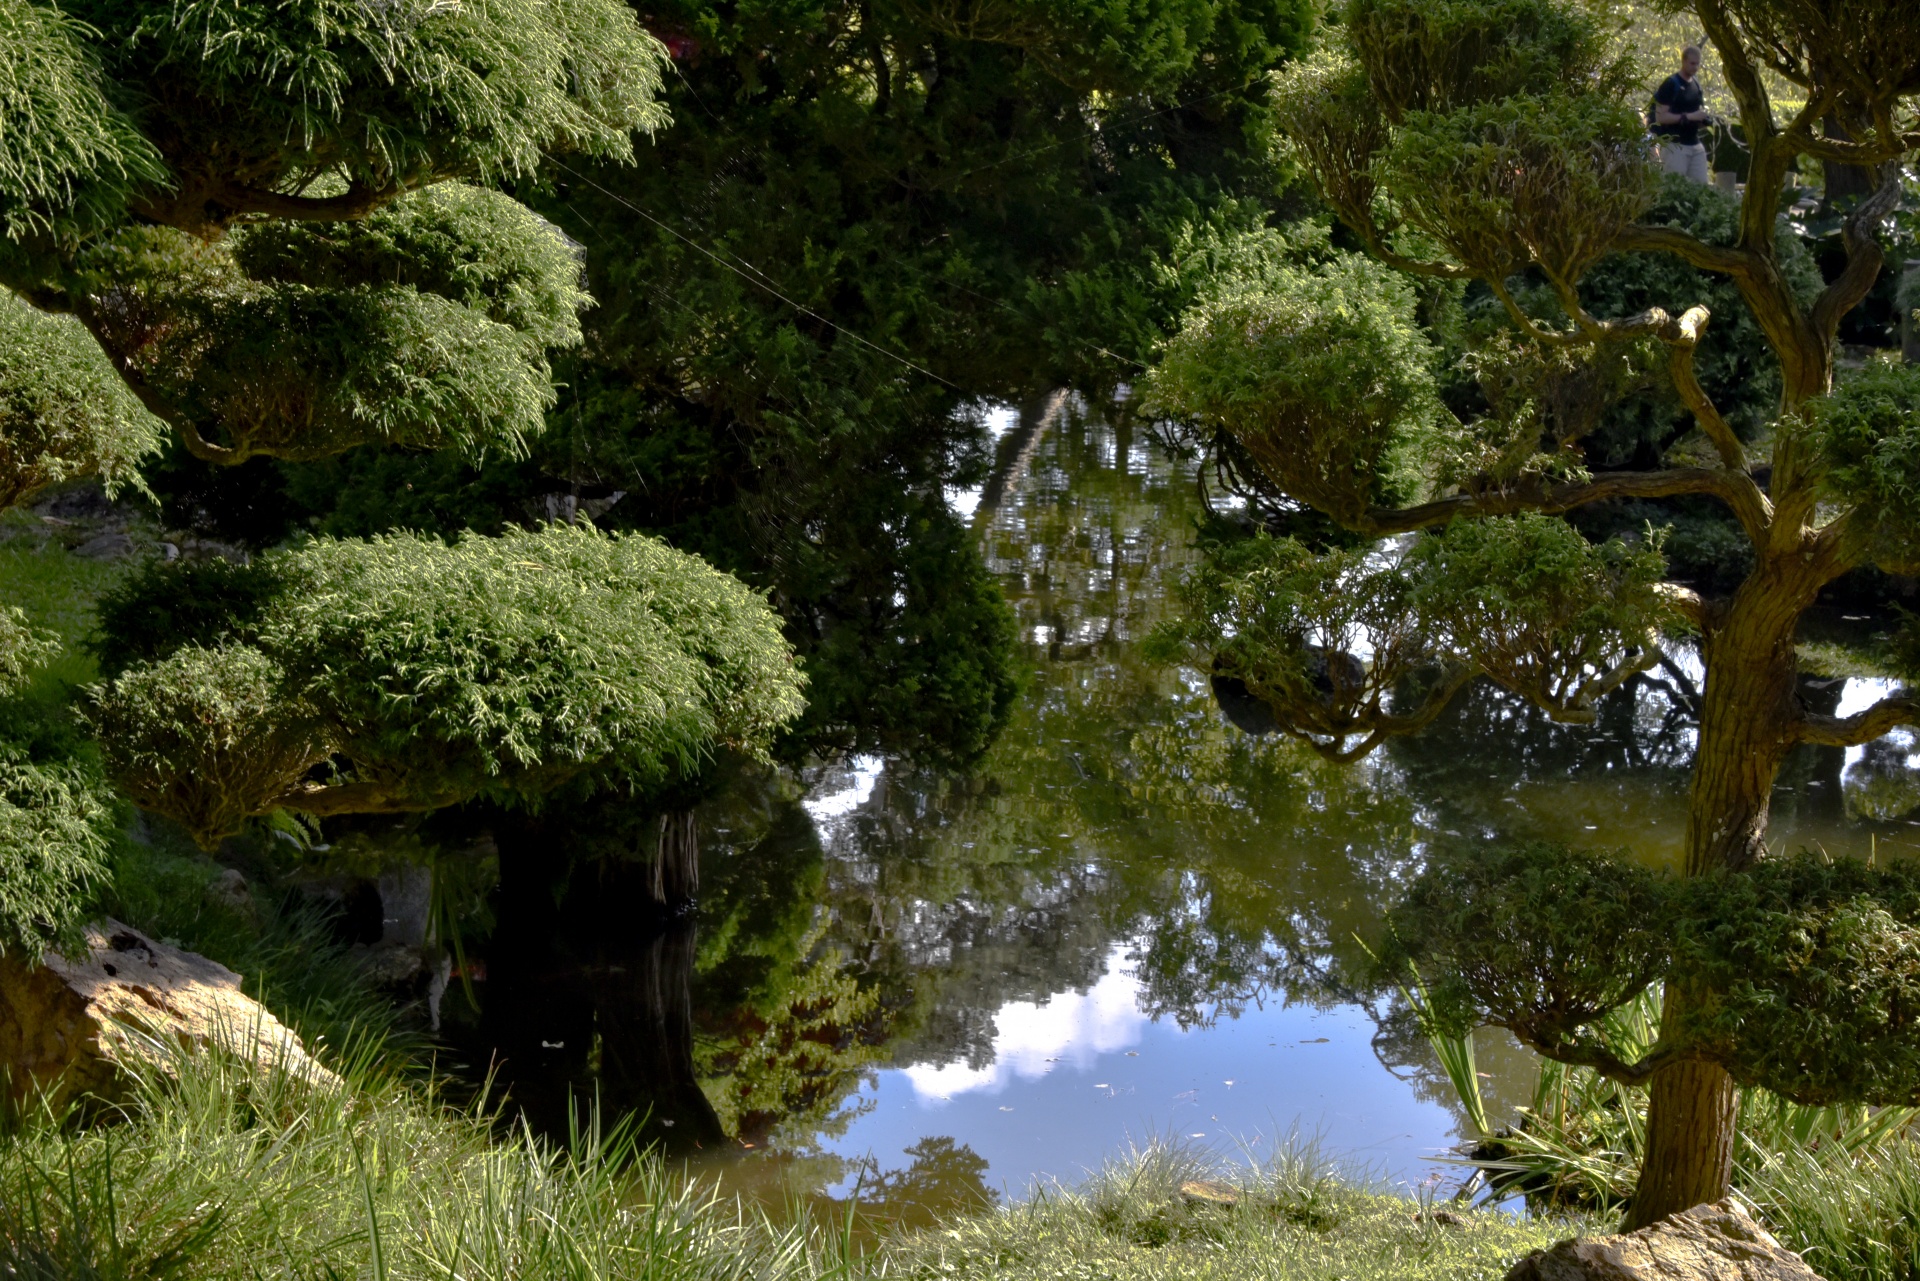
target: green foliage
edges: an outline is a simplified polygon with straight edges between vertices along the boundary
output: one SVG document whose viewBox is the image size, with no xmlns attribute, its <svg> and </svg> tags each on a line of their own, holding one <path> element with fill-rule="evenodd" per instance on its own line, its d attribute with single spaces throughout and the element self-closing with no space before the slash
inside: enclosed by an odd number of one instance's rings
<svg viewBox="0 0 1920 1281">
<path fill-rule="evenodd" d="M 1412 496 L 1412 443 L 1432 430 L 1441 415 L 1433 377 L 1433 348 L 1415 322 L 1412 289 L 1362 257 L 1345 254 L 1316 269 L 1277 264 L 1241 277 L 1231 277 L 1188 312 L 1180 332 L 1168 344 L 1145 389 L 1154 408 L 1197 421 L 1203 431 L 1228 433 L 1282 492 L 1344 523 L 1360 522 L 1370 506 Z"/>
<path fill-rule="evenodd" d="M 1612 254 L 1593 266 L 1580 281 L 1580 301 L 1594 316 L 1620 320 L 1659 305 L 1676 314 L 1692 305 L 1707 305 L 1712 319 L 1695 353 L 1695 370 L 1703 388 L 1741 439 L 1753 440 L 1777 413 L 1780 393 L 1779 361 L 1732 280 L 1701 271 L 1675 257 L 1662 254 Z M 1697 426 L 1663 374 L 1615 404 L 1596 406 L 1604 415 L 1585 447 L 1595 465 L 1646 465 Z M 1728 248 L 1738 237 L 1739 202 L 1710 185 L 1663 174 L 1653 202 L 1639 221 L 1645 225 L 1681 228 L 1709 245 Z M 1811 305 L 1823 282 L 1803 240 L 1783 224 L 1777 241 L 1778 266 L 1802 305 Z"/>
<path fill-rule="evenodd" d="M 1406 574 L 1361 551 L 1317 555 L 1296 540 L 1262 536 L 1217 547 L 1181 584 L 1186 617 L 1156 634 L 1155 656 L 1165 660 L 1182 656 L 1168 644 L 1183 641 L 1197 649 L 1217 674 L 1243 682 L 1248 691 L 1268 704 L 1286 732 L 1318 739 L 1370 732 L 1387 716 L 1389 701 L 1402 680 L 1444 661 L 1432 635 L 1411 607 L 1413 585 Z"/>
<path fill-rule="evenodd" d="M 1468 663 L 1562 720 L 1591 721 L 1595 699 L 1617 685 L 1637 656 L 1653 657 L 1658 636 L 1683 626 L 1657 588 L 1667 568 L 1657 538 L 1635 546 L 1618 539 L 1593 545 L 1562 520 L 1528 513 L 1514 517 L 1454 521 L 1416 546 L 1405 565 L 1415 585 L 1408 602 L 1433 629 L 1445 632 Z"/>
<path fill-rule="evenodd" d="M 1389 940 L 1381 955 L 1390 972 L 1403 976 L 1415 969 L 1428 985 L 1433 1026 L 1455 1036 L 1487 1023 L 1512 1029 L 1525 1043 L 1548 1052 L 1591 1044 L 1593 1026 L 1665 975 L 1671 958 L 1664 889 L 1655 875 L 1614 857 L 1543 842 L 1511 844 L 1456 844 L 1432 850 L 1424 869 L 1389 918 Z"/>
<path fill-rule="evenodd" d="M 132 184 L 160 180 L 165 173 L 151 144 L 109 103 L 98 68 L 86 46 L 93 32 L 57 8 L 27 0 L 7 0 L 0 4 L 0 47 L 7 55 L 0 67 L 0 117 L 7 125 L 0 137 L 0 230 L 14 238 L 58 227 L 63 230 L 89 226 L 112 216 Z"/>
<path fill-rule="evenodd" d="M 1560 91 L 1529 97 L 1512 96 L 1447 112 L 1410 113 L 1380 165 L 1380 180 L 1412 225 L 1432 237 L 1479 278 L 1498 283 L 1531 263 L 1570 287 L 1609 250 L 1620 232 L 1651 205 L 1658 180 L 1648 160 L 1644 120 L 1628 105 L 1601 93 Z"/>
<path fill-rule="evenodd" d="M 29 679 L 33 670 L 60 652 L 61 647 L 57 638 L 44 630 L 33 626 L 22 611 L 16 608 L 0 608 L 0 695 L 12 693 Z"/>
<path fill-rule="evenodd" d="M 87 720 L 98 738 L 108 774 L 134 803 L 171 818 L 208 846 L 240 830 L 245 820 L 290 790 L 326 753 L 311 713 L 287 696 L 283 671 L 265 653 L 242 643 L 208 648 L 191 643 L 154 662 L 133 666 L 94 689 Z"/>
<path fill-rule="evenodd" d="M 76 763 L 34 763 L 14 746 L 0 744 L 0 953 L 17 948 L 35 958 L 47 948 L 74 942 L 89 898 L 105 885 L 113 810 L 94 774 Z"/>
<path fill-rule="evenodd" d="M 253 280 L 325 290 L 404 286 L 443 297 L 524 334 L 534 347 L 572 347 L 580 342 L 579 312 L 592 302 L 582 287 L 582 267 L 576 250 L 555 227 L 504 194 L 449 181 L 403 196 L 365 219 L 346 223 L 272 222 L 241 228 L 234 234 L 234 261 Z"/>
<path fill-rule="evenodd" d="M 1569 1063 L 1599 1063 L 1598 1050 L 1629 1064 L 1646 1050 L 1617 1055 L 1602 1025 L 1610 1015 L 1656 981 L 1683 984 L 1691 995 L 1682 1024 L 1662 1028 L 1662 1047 L 1720 1064 L 1740 1083 L 1804 1106 L 1912 1104 L 1920 1099 L 1920 1056 L 1913 1033 L 1920 996 L 1920 870 L 1803 854 L 1700 877 L 1665 880 L 1618 857 L 1541 843 L 1438 849 L 1390 917 L 1386 971 L 1402 983 L 1415 971 L 1429 983 L 1433 1026 L 1455 1036 L 1483 1023 L 1506 1027 L 1535 1049 Z"/>
<path fill-rule="evenodd" d="M 1800 427 L 1820 469 L 1823 489 L 1831 501 L 1860 506 L 1874 561 L 1891 572 L 1910 572 L 1920 565 L 1920 367 L 1875 360 L 1864 370 L 1841 381 L 1830 395 L 1810 406 L 1809 422 Z"/>
<path fill-rule="evenodd" d="M 374 8 L 344 0 L 312 0 L 296 5 L 185 0 L 162 14 L 101 0 L 84 0 L 69 11 L 95 30 L 90 43 L 104 70 L 109 97 L 132 110 L 165 155 L 181 197 L 217 200 L 228 183 L 264 190 L 306 189 L 322 173 L 358 190 L 417 185 L 451 177 L 491 182 L 531 173 L 552 149 L 630 158 L 630 132 L 665 123 L 657 98 L 663 53 L 624 6 L 604 0 L 497 0 L 483 5 L 411 3 Z"/>
<path fill-rule="evenodd" d="M 97 474 L 110 492 L 125 484 L 140 485 L 137 469 L 142 460 L 159 452 L 164 427 L 135 399 L 82 326 L 72 318 L 41 314 L 4 289 L 0 289 L 0 509 L 21 503 L 49 485 Z"/>
<path fill-rule="evenodd" d="M 1543 96 L 1571 83 L 1599 83 L 1613 88 L 1626 71 L 1610 47 L 1609 32 L 1586 11 L 1547 0 L 1351 0 L 1344 12 L 1345 31 L 1366 71 L 1371 93 L 1397 124 L 1410 112 L 1446 113 L 1503 99 Z"/>
<path fill-rule="evenodd" d="M 425 284 L 446 286 L 480 307 L 381 277 L 401 276 L 392 259 L 314 243 L 318 232 L 280 232 L 251 256 L 248 236 L 211 244 L 164 227 L 129 228 L 88 248 L 80 260 L 89 288 L 117 299 L 112 310 L 90 313 L 96 334 L 165 408 L 169 421 L 231 452 L 230 462 L 261 453 L 294 458 L 326 456 L 371 441 L 421 448 L 522 449 L 524 437 L 540 432 L 554 395 L 545 355 L 548 336 L 577 340 L 577 331 L 553 314 L 582 299 L 573 265 L 552 235 L 527 234 L 535 220 L 503 197 L 415 198 L 361 241 L 392 231 L 437 240 L 448 259 L 416 273 Z M 235 257 L 251 257 L 268 271 L 287 272 L 284 254 L 297 254 L 312 272 L 354 257 L 346 282 L 321 285 L 250 279 Z M 453 231 L 502 234 L 493 243 L 459 245 L 433 215 L 465 203 Z"/>
<path fill-rule="evenodd" d="M 1920 870 L 1903 864 L 1880 867 L 1804 854 L 1763 864 L 1750 871 L 1695 879 L 1684 887 L 1674 942 L 1676 972 L 1706 994 L 1697 1011 L 1690 1009 L 1685 1033 L 1740 1080 L 1809 1106 L 1851 1102 L 1885 1105 L 1920 1101 L 1920 1042 L 1913 1031 L 1920 1016 Z"/>
<path fill-rule="evenodd" d="M 96 625 L 86 644 L 104 676 L 113 679 L 133 665 L 158 661 L 191 643 L 211 644 L 257 633 L 260 617 L 286 585 L 282 561 L 264 557 L 244 562 L 216 558 L 203 560 L 149 561 L 106 590 L 95 604 Z"/>
<path fill-rule="evenodd" d="M 736 581 L 652 539 L 559 525 L 449 544 L 405 534 L 360 541 L 325 539 L 264 557 L 258 571 L 151 571 L 108 604 L 106 625 L 142 629 L 142 603 L 179 581 L 184 608 L 163 617 L 170 635 L 205 626 L 198 642 L 155 657 L 159 635 L 137 644 L 111 629 L 99 643 L 102 653 L 133 661 L 94 692 L 93 718 L 114 775 L 141 803 L 173 817 L 205 843 L 231 833 L 245 817 L 285 804 L 318 812 L 432 808 L 479 795 L 535 796 L 583 773 L 645 791 L 691 776 L 719 746 L 764 755 L 778 729 L 801 711 L 800 680 L 765 601 Z M 294 790 L 311 766 L 332 755 L 337 785 Z"/>
</svg>

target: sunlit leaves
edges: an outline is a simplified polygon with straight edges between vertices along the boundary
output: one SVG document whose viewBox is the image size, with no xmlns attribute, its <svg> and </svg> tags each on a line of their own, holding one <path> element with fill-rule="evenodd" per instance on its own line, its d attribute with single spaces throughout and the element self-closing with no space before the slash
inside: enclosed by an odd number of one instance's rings
<svg viewBox="0 0 1920 1281">
<path fill-rule="evenodd" d="M 100 477 L 109 491 L 126 484 L 138 484 L 138 464 L 161 449 L 163 425 L 139 404 L 82 326 L 70 317 L 43 315 L 0 288 L 0 509 L 18 504 L 45 487 L 89 475 Z"/>
<path fill-rule="evenodd" d="M 1656 656 L 1659 633 L 1680 627 L 1658 588 L 1666 563 L 1655 540 L 1634 547 L 1617 538 L 1596 546 L 1558 518 L 1527 515 L 1478 521 L 1455 521 L 1439 534 L 1422 541 L 1408 556 L 1404 566 L 1414 585 L 1409 601 L 1434 630 L 1445 633 L 1460 659 L 1563 721 L 1590 722 L 1597 698 Z"/>
<path fill-rule="evenodd" d="M 1621 231 L 1652 204 L 1658 179 L 1649 159 L 1643 120 L 1625 103 L 1598 94 L 1556 92 L 1534 97 L 1514 97 L 1443 113 L 1410 113 L 1381 166 L 1382 180 L 1411 224 L 1430 235 L 1481 278 L 1496 282 L 1532 263 L 1570 286 L 1609 250 Z"/>
<path fill-rule="evenodd" d="M 49 946 L 72 941 L 88 891 L 104 882 L 112 811 L 96 780 L 76 765 L 33 764 L 11 748 L 0 748 L 0 953 L 19 948 L 35 958 Z"/>
<path fill-rule="evenodd" d="M 1825 493 L 1833 502 L 1857 506 L 1872 558 L 1891 572 L 1911 572 L 1920 567 L 1920 367 L 1877 360 L 1859 373 L 1844 378 L 1829 396 L 1809 406 L 1805 422 L 1791 426 L 1812 451 Z"/>
<path fill-rule="evenodd" d="M 224 621 L 216 609 L 182 611 L 212 641 L 137 660 L 94 691 L 92 717 L 114 776 L 138 802 L 176 819 L 204 842 L 231 833 L 249 816 L 283 805 L 320 810 L 433 808 L 473 796 L 532 797 L 584 774 L 644 791 L 692 774 L 720 746 L 764 756 L 776 731 L 801 711 L 800 678 L 766 602 L 732 578 L 647 537 L 609 537 L 583 527 L 557 526 L 490 539 L 471 535 L 453 545 L 409 535 L 317 542 L 264 557 L 270 596 L 192 566 L 152 574 L 114 607 L 113 618 L 138 620 L 138 596 L 198 596 L 233 609 Z M 311 767 L 331 756 L 331 772 L 305 780 L 313 796 L 294 792 Z"/>
<path fill-rule="evenodd" d="M 1398 124 L 1409 112 L 1444 113 L 1512 97 L 1538 96 L 1568 83 L 1621 88 L 1626 72 L 1610 54 L 1606 33 L 1589 12 L 1550 0 L 1354 0 L 1345 11 L 1345 29 L 1380 107 Z"/>
<path fill-rule="evenodd" d="M 577 262 L 558 232 L 507 198 L 465 187 L 415 196 L 361 225 L 318 224 L 261 228 L 210 244 L 163 227 L 126 229 L 81 255 L 86 317 L 101 341 L 182 430 L 191 430 L 235 462 L 260 453 L 288 459 L 321 457 L 375 441 L 412 447 L 520 450 L 526 437 L 541 431 L 554 396 L 546 349 L 579 341 L 577 310 L 586 304 Z"/>
<path fill-rule="evenodd" d="M 1190 310 L 1152 377 L 1149 394 L 1160 409 L 1230 434 L 1281 491 L 1347 525 L 1361 525 L 1370 506 L 1410 497 L 1414 486 L 1406 457 L 1413 442 L 1444 415 L 1434 390 L 1432 347 L 1415 322 L 1412 290 L 1364 258 L 1344 255 L 1315 270 L 1273 263 L 1227 281 L 1216 294 Z"/>
<path fill-rule="evenodd" d="M 98 69 L 86 47 L 87 30 L 57 8 L 27 0 L 0 0 L 0 149 L 0 231 L 11 239 L 52 229 L 87 229 L 115 216 L 129 186 L 158 179 L 164 172 L 150 143 L 108 102 Z"/>
<path fill-rule="evenodd" d="M 47 631 L 33 626 L 19 608 L 0 606 L 0 694 L 8 693 L 26 683 L 34 669 L 55 656 L 61 650 L 57 638 Z"/>
<path fill-rule="evenodd" d="M 627 7 L 612 0 L 487 0 L 483 3 L 407 0 L 378 4 L 331 0 L 272 3 L 187 0 L 160 8 L 87 0 L 68 9 L 98 30 L 92 43 L 110 79 L 110 93 L 138 101 L 142 123 L 161 144 L 178 188 L 167 211 L 185 225 L 207 214 L 193 200 L 219 202 L 232 186 L 281 191 L 305 189 L 322 172 L 373 190 L 455 176 L 490 181 L 529 174 L 549 150 L 576 150 L 622 158 L 631 156 L 631 131 L 665 123 L 656 99 L 664 54 Z"/>
</svg>

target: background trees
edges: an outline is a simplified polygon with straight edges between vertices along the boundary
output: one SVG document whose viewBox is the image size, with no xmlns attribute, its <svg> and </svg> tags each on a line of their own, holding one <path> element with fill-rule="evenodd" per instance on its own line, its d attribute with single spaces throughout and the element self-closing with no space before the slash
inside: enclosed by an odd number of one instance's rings
<svg viewBox="0 0 1920 1281">
<path fill-rule="evenodd" d="M 562 151 L 630 162 L 635 131 L 659 127 L 659 47 L 621 4 L 82 6 L 65 10 L 8 0 L 8 130 L 0 145 L 0 280 L 8 289 L 0 331 L 0 498 L 16 504 L 49 484 L 90 474 L 125 485 L 169 431 L 200 464 L 321 457 L 369 443 L 523 454 L 554 398 L 548 352 L 580 343 L 581 263 L 560 231 L 489 185 L 524 177 Z M 87 714 L 107 775 L 130 797 L 209 844 L 275 809 L 321 814 L 436 808 L 478 794 L 521 800 L 564 784 L 655 791 L 692 772 L 721 745 L 764 753 L 775 730 L 800 711 L 800 681 L 766 603 L 733 580 L 652 540 L 558 525 L 450 545 L 418 537 L 310 542 L 240 565 L 159 568 L 123 588 L 103 621 L 109 681 L 89 691 Z M 36 948 L 64 932 L 100 871 L 111 807 L 71 732 L 5 746 L 4 946 Z M 0 615 L 0 672 L 16 684 L 55 647 L 12 611 Z"/>
<path fill-rule="evenodd" d="M 1885 257 L 1875 233 L 1901 195 L 1899 162 L 1920 140 L 1904 118 L 1920 33 L 1895 4 L 1851 6 L 1843 23 L 1790 3 L 1701 1 L 1692 8 L 1720 56 L 1753 157 L 1733 236 L 1689 230 L 1648 166 L 1633 73 L 1602 24 L 1582 10 L 1529 0 L 1471 0 L 1435 5 L 1355 0 L 1327 49 L 1281 76 L 1277 99 L 1289 143 L 1371 263 L 1334 251 L 1292 263 L 1255 260 L 1192 310 L 1155 378 L 1154 394 L 1232 454 L 1246 483 L 1279 507 L 1318 513 L 1318 540 L 1259 542 L 1193 585 L 1199 610 L 1184 636 L 1268 701 L 1281 728 L 1342 759 L 1423 724 L 1469 676 L 1485 675 L 1568 721 L 1591 719 L 1594 698 L 1659 658 L 1662 638 L 1693 637 L 1706 668 L 1685 871 L 1737 894 L 1761 874 L 1769 797 L 1781 758 L 1795 743 L 1861 744 L 1915 718 L 1903 695 L 1842 721 L 1801 704 L 1796 691 L 1795 627 L 1823 588 L 1858 565 L 1911 566 L 1914 515 L 1904 509 L 1920 384 L 1894 366 L 1835 381 L 1837 329 L 1873 285 Z M 1728 1018 L 1738 966 L 1661 969 L 1606 952 L 1527 952 L 1528 910 L 1492 924 L 1505 950 L 1479 971 L 1528 988 L 1507 1025 L 1538 1021 L 1537 1048 L 1579 1063 L 1593 1045 L 1582 1030 L 1662 971 L 1669 978 L 1661 1042 L 1644 1062 L 1602 1068 L 1652 1079 L 1649 1151 L 1630 1219 L 1640 1224 L 1723 1193 L 1731 1148 L 1734 1079 L 1795 1090 L 1751 1024 Z M 1611 314 L 1581 283 L 1617 251 L 1664 254 L 1731 282 L 1778 361 L 1781 395 L 1770 417 L 1731 418 L 1701 383 L 1699 357 L 1723 321 L 1683 288 L 1631 315 Z M 1658 581 L 1657 542 L 1580 538 L 1560 519 L 1600 503 L 1685 496 L 1712 501 L 1738 522 L 1753 559 L 1746 578 L 1717 596 Z M 1417 292 L 1378 277 L 1381 266 L 1415 280 L 1459 282 L 1505 314 L 1506 335 L 1482 341 L 1475 360 L 1482 401 L 1464 417 L 1441 405 Z M 1872 169 L 1877 186 L 1845 213 L 1845 263 L 1819 287 L 1784 245 L 1778 218 L 1795 158 Z M 1659 367 L 1698 431 L 1606 450 L 1607 404 L 1632 387 L 1634 367 Z M 1767 929 L 1736 913 L 1715 927 L 1725 945 L 1766 953 Z M 1840 1089 L 1878 1101 L 1910 1095 L 1920 1082 L 1887 1078 Z M 1805 104 L 1788 112 L 1772 101 L 1763 71 L 1803 90 Z M 1816 961 L 1776 956 L 1771 981 Z M 1328 547 L 1407 536 L 1368 553 Z M 1510 869 L 1485 874 L 1525 900 Z M 1866 947 L 1845 964 L 1869 971 L 1880 963 Z"/>
</svg>

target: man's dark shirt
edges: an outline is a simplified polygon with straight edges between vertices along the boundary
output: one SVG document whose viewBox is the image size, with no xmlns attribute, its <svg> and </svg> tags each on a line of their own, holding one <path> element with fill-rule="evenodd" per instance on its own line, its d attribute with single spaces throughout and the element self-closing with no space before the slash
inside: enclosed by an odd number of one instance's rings
<svg viewBox="0 0 1920 1281">
<path fill-rule="evenodd" d="M 1703 94 L 1697 78 L 1689 81 L 1676 72 L 1665 80 L 1655 94 L 1655 101 L 1673 114 L 1682 116 L 1701 110 L 1703 103 Z M 1680 145 L 1692 145 L 1699 142 L 1699 125 L 1696 121 L 1668 125 L 1655 125 L 1653 132 L 1659 137 L 1670 138 Z"/>
</svg>

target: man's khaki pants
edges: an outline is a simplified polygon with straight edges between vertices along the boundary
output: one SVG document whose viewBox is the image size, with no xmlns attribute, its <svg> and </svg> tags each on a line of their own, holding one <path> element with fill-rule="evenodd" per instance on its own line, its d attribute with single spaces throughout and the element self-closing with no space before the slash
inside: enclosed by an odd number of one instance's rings
<svg viewBox="0 0 1920 1281">
<path fill-rule="evenodd" d="M 1662 167 L 1666 172 L 1680 175 L 1693 181 L 1705 184 L 1710 181 L 1707 152 L 1704 143 L 1684 145 L 1669 141 L 1659 143 L 1659 154 Z"/>
</svg>

